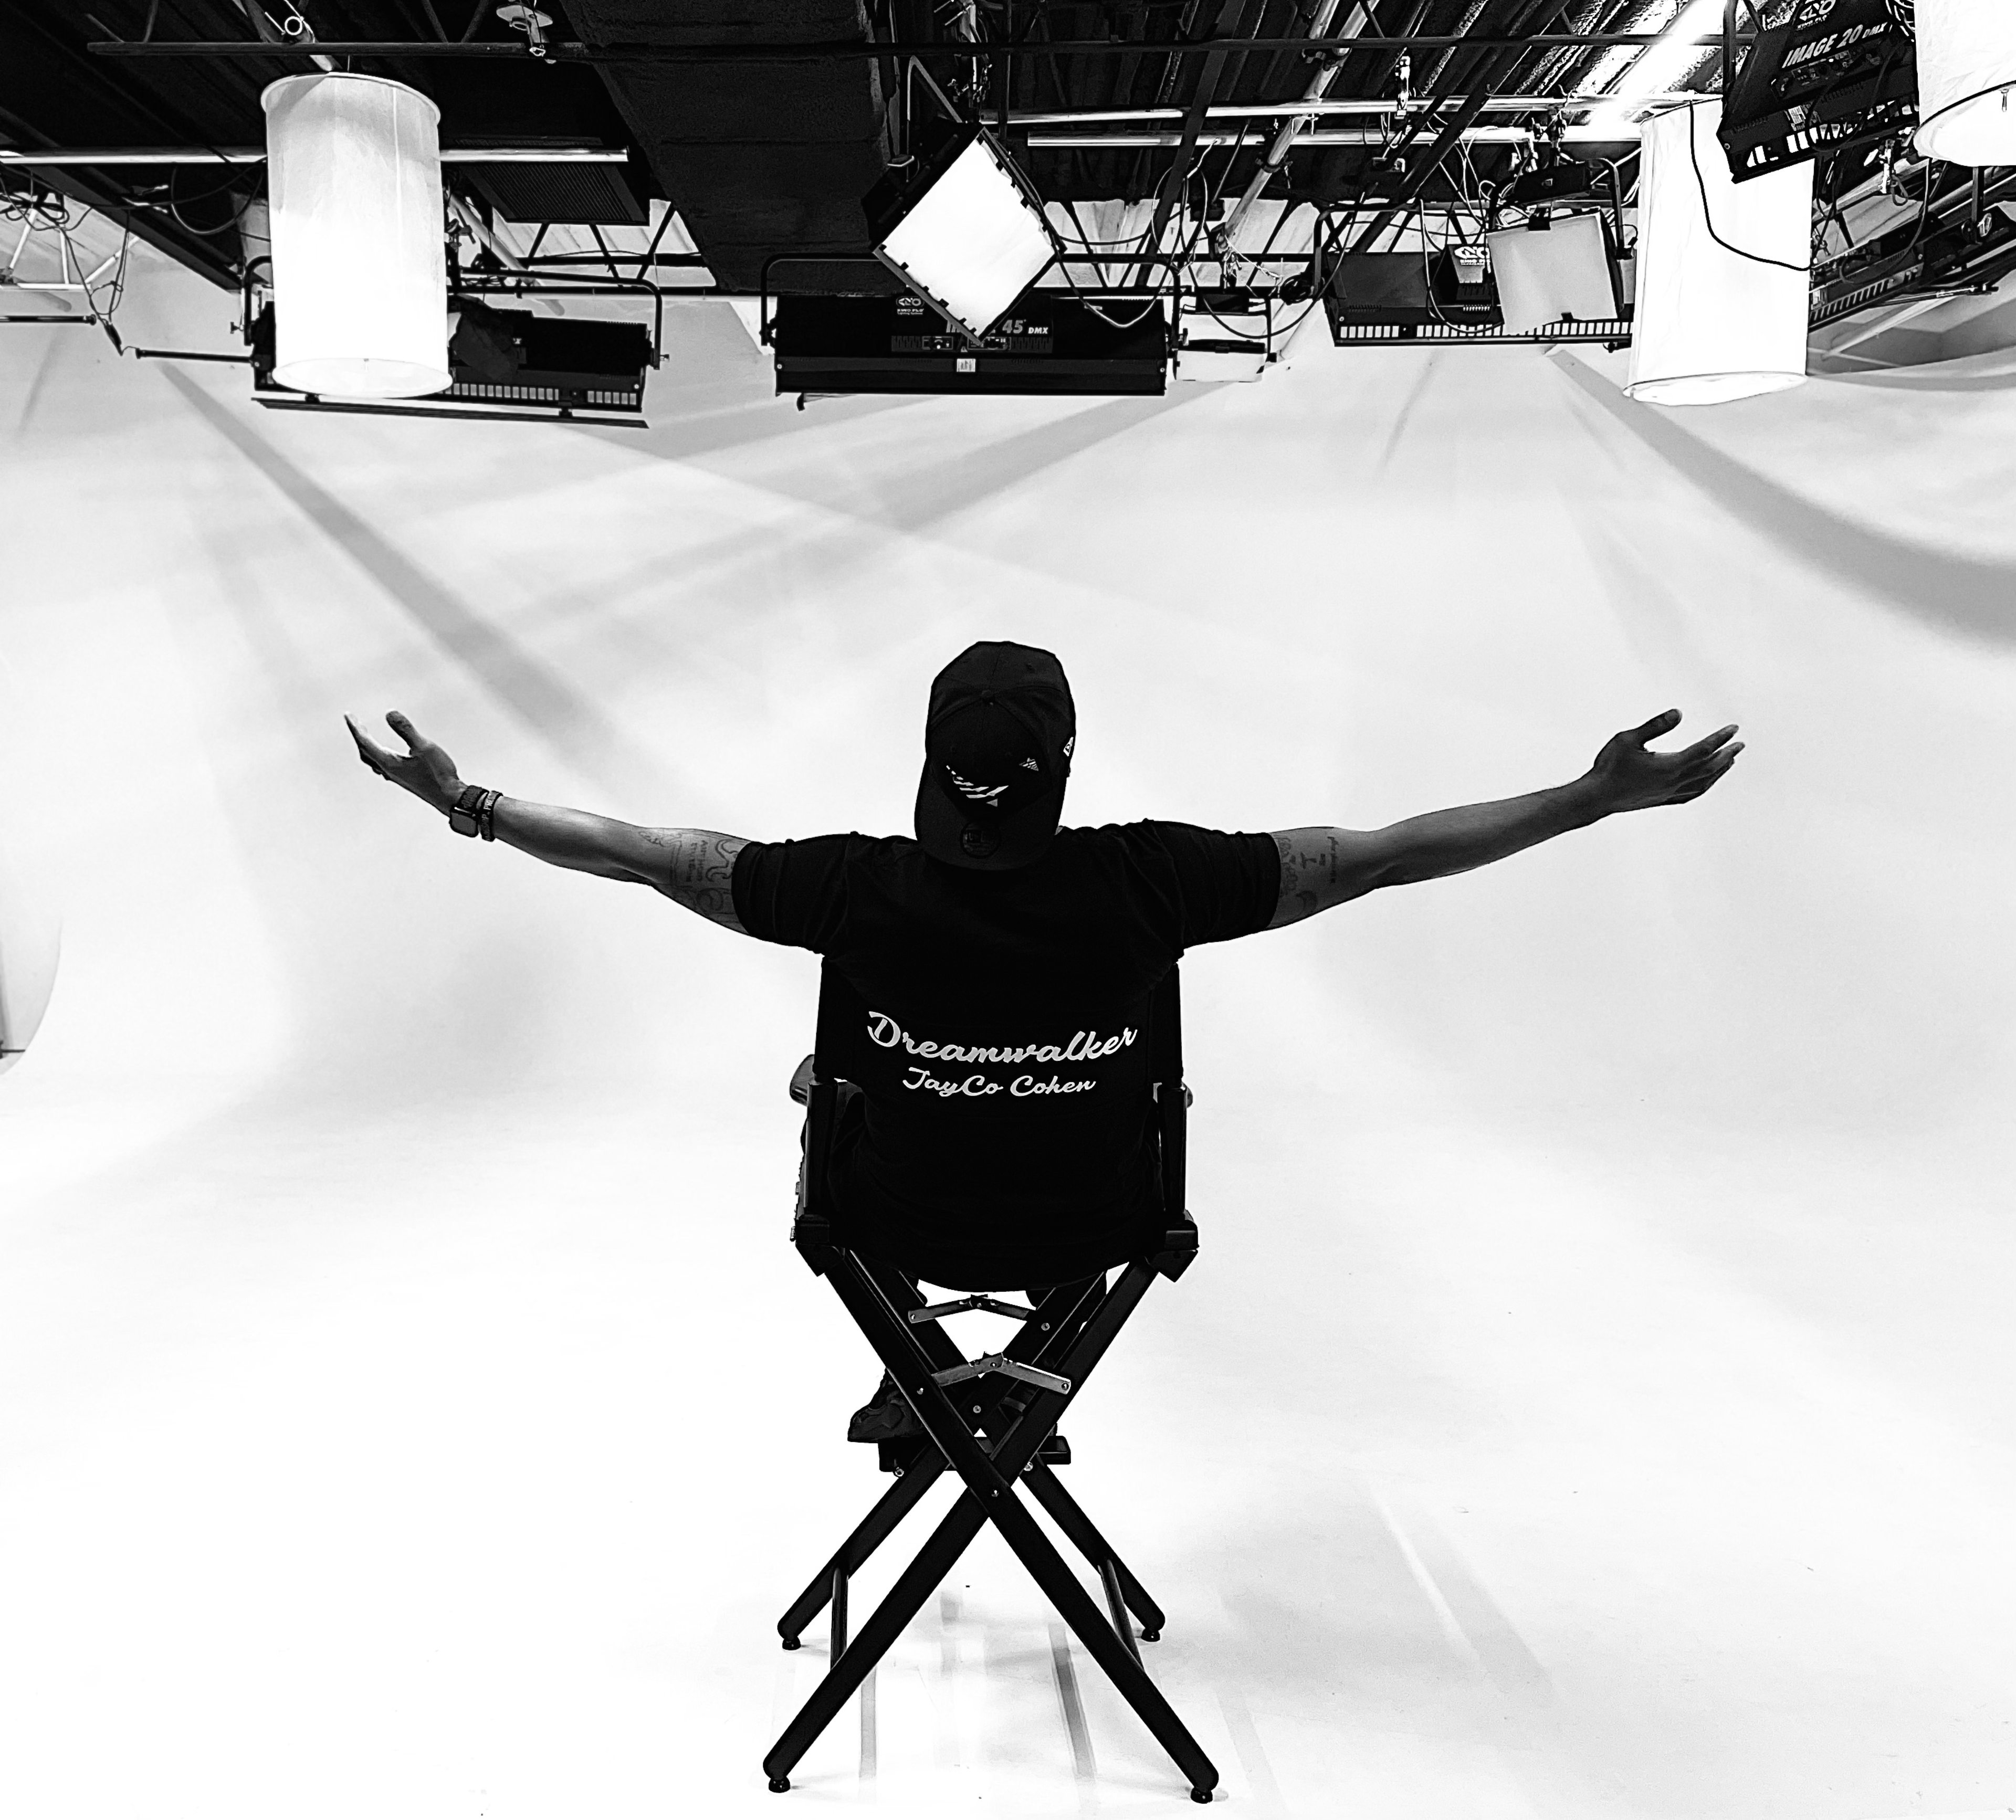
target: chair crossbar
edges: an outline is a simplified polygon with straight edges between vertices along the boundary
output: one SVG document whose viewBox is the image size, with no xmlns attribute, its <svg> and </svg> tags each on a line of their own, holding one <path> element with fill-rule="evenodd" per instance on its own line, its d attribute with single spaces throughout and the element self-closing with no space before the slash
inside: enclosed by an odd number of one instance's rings
<svg viewBox="0 0 2016 1820">
<path fill-rule="evenodd" d="M 1072 1388 L 1070 1380 L 1055 1373 L 1010 1358 L 1005 1353 L 995 1353 L 931 1375 L 934 1382 L 942 1387 L 978 1376 L 993 1374 L 1067 1394 Z"/>
<path fill-rule="evenodd" d="M 1034 1317 L 1035 1308 L 1005 1302 L 988 1296 L 974 1295 L 909 1311 L 906 1318 L 913 1325 L 920 1325 L 956 1313 L 972 1311 L 983 1311 L 1024 1321 Z"/>
</svg>

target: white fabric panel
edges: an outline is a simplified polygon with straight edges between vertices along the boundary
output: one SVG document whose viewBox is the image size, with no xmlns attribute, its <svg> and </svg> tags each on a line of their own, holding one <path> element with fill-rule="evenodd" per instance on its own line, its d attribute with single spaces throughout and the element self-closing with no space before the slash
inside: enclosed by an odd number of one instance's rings
<svg viewBox="0 0 2016 1820">
<path fill-rule="evenodd" d="M 1719 101 L 1669 108 L 1647 120 L 1643 135 L 1633 336 L 1627 390 L 1635 400 L 1663 405 L 1717 404 L 1797 386 L 1805 378 L 1807 359 L 1813 166 L 1810 161 L 1735 184 L 1718 138 Z"/>
<path fill-rule="evenodd" d="M 1925 156 L 1978 167 L 2016 164 L 2016 11 L 2003 0 L 1917 0 L 1913 16 L 1921 123 L 1915 135 L 1916 148 Z"/>
</svg>

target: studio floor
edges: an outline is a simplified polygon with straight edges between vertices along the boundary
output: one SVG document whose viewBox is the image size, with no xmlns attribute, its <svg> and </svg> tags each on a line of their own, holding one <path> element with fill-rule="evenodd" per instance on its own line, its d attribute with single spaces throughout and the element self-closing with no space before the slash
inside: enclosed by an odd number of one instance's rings
<svg viewBox="0 0 2016 1820">
<path fill-rule="evenodd" d="M 38 1816 L 644 1814 L 854 1807 L 1035 1815 L 1177 1811 L 1183 1782 L 990 1531 L 798 1770 L 787 1798 L 765 1790 L 759 1759 L 826 1665 L 824 1625 L 786 1654 L 776 1617 L 884 1483 L 842 1430 L 876 1375 L 862 1343 L 783 1240 L 794 1108 L 768 1117 L 658 1110 L 676 1184 L 633 1141 L 652 1108 L 499 1098 L 420 1109 L 246 1101 L 178 1117 L 12 1207 L 6 1304 L 9 1806 Z M 1350 1192 L 1309 1179 L 1309 1158 L 1240 1159 L 1255 1115 L 1198 1113 L 1203 1257 L 1180 1284 L 1158 1286 L 1070 1420 L 1071 1483 L 1171 1614 L 1147 1660 L 1245 1811 L 1271 1815 L 1940 1815 L 2003 1811 L 2010 1760 L 2009 1396 L 1997 1183 L 1967 1185 L 1964 1159 L 1891 1176 L 1846 1142 L 1802 1160 L 1671 1156 L 1649 1201 L 1637 1159 L 1432 1132 L 1349 1132 Z M 1821 1227 L 1935 1191 L 1949 1219 L 1940 1245 L 1831 1244 Z M 855 1587 L 855 1624 L 952 1493 L 939 1487 Z M 1748 1221 L 1761 1202 L 1801 1228 L 1761 1243 Z"/>
</svg>

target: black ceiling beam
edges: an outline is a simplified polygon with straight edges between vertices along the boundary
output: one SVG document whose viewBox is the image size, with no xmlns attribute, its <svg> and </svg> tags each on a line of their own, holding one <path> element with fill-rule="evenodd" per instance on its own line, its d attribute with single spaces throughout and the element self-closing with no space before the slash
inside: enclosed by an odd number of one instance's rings
<svg viewBox="0 0 2016 1820">
<path fill-rule="evenodd" d="M 1343 55 L 1418 49 L 1528 50 L 1649 46 L 1663 41 L 1664 34 L 1550 34 L 1519 37 L 1445 34 L 1347 38 L 1212 37 L 1168 41 L 1110 39 L 1057 40 L 1042 47 L 1049 54 L 1074 56 L 1206 56 L 1233 52 L 1290 51 Z M 895 42 L 846 40 L 789 44 L 632 45 L 589 45 L 572 41 L 549 43 L 547 62 L 599 64 L 808 61 L 934 56 L 966 59 L 1028 53 L 1028 44 L 941 40 Z M 534 60 L 523 45 L 428 41 L 325 41 L 301 47 L 247 41 L 95 41 L 87 47 L 93 54 L 111 58 L 307 59 L 314 56 Z M 1755 34 L 1740 34 L 1734 42 L 1748 45 Z"/>
<path fill-rule="evenodd" d="M 20 9 L 0 6 L 0 68 L 7 79 L 0 90 L 0 135 L 16 151 L 49 151 L 77 142 L 99 143 L 108 137 L 127 142 L 207 145 L 200 123 L 163 97 L 153 94 L 137 72 L 117 72 L 92 63 L 36 16 Z M 125 182 L 106 173 L 46 167 L 29 172 L 28 181 L 92 210 L 221 288 L 236 289 L 235 235 L 227 251 L 217 236 L 196 231 L 175 219 L 173 211 L 129 194 Z"/>
</svg>

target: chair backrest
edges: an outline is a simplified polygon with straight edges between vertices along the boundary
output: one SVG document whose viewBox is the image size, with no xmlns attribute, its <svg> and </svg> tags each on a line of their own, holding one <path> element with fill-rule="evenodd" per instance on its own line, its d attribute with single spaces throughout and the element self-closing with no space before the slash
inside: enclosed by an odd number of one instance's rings
<svg viewBox="0 0 2016 1820">
<path fill-rule="evenodd" d="M 841 1084 L 859 1081 L 869 1049 L 868 1007 L 830 962 L 823 965 L 805 1135 L 806 1160 L 793 1239 L 816 1271 L 825 1267 L 815 1253 L 837 1241 L 840 1231 L 830 1192 L 828 1168 L 839 1115 Z M 1169 1278 L 1180 1275 L 1197 1249 L 1196 1228 L 1186 1209 L 1186 1115 L 1190 1097 L 1183 1082 L 1179 976 L 1173 965 L 1151 995 L 1147 1037 L 1164 1203 L 1165 1244 L 1153 1261 Z"/>
</svg>

